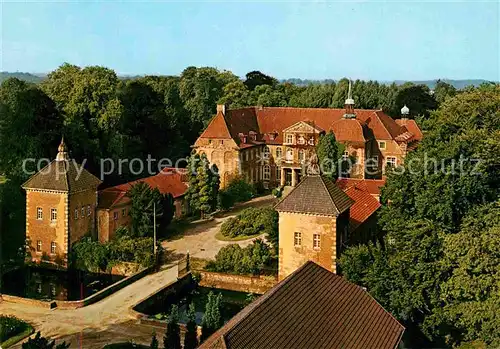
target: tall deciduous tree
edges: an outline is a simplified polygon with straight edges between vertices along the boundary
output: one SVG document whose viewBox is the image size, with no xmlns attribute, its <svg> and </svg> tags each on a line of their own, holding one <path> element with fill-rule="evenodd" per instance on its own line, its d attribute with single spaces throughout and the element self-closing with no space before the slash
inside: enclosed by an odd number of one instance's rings
<svg viewBox="0 0 500 349">
<path fill-rule="evenodd" d="M 409 334 L 421 332 L 425 335 L 421 340 L 434 341 L 423 345 L 445 346 L 478 339 L 494 347 L 499 344 L 498 331 L 498 274 L 495 267 L 500 259 L 498 199 L 500 193 L 498 160 L 500 156 L 500 109 L 499 86 L 481 86 L 448 99 L 425 121 L 426 136 L 416 151 L 408 154 L 404 165 L 388 174 L 387 182 L 382 191 L 382 201 L 391 204 L 384 204 L 380 213 L 380 226 L 386 233 L 384 246 L 372 246 L 368 250 L 358 247 L 348 248 L 341 258 L 341 264 L 348 278 L 366 287 L 373 296 L 407 326 Z"/>
<path fill-rule="evenodd" d="M 157 229 L 163 216 L 164 210 L 163 204 L 164 204 L 163 196 L 157 188 L 152 189 L 146 182 L 140 182 L 133 185 L 126 194 L 132 200 L 132 205 L 129 212 L 132 222 L 132 234 L 135 236 L 145 237 L 146 236 L 153 237 L 154 221 L 154 207 L 156 210 L 156 215 Z"/>
<path fill-rule="evenodd" d="M 430 89 L 425 85 L 414 85 L 408 82 L 408 84 L 401 86 L 395 98 L 395 106 L 396 110 L 393 111 L 393 115 L 399 115 L 399 108 L 405 105 L 409 108 L 412 115 L 421 115 L 427 117 L 429 116 L 430 112 L 436 109 L 438 105 L 434 97 L 430 92 Z"/>
<path fill-rule="evenodd" d="M 252 71 L 246 74 L 246 79 L 244 83 L 247 88 L 252 91 L 258 86 L 265 85 L 273 86 L 277 84 L 278 82 L 276 79 L 272 77 L 262 73 L 259 71 Z"/>
</svg>

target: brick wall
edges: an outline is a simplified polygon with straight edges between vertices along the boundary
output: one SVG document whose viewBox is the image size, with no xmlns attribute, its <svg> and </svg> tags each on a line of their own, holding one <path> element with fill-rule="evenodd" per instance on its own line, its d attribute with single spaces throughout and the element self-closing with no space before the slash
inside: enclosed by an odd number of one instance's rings
<svg viewBox="0 0 500 349">
<path fill-rule="evenodd" d="M 70 246 L 81 238 L 89 233 L 93 234 L 95 230 L 95 209 L 97 204 L 96 197 L 96 188 L 92 188 L 92 189 L 70 194 L 69 199 L 69 242 Z"/>
<path fill-rule="evenodd" d="M 199 285 L 205 287 L 218 288 L 236 291 L 252 293 L 263 294 L 277 284 L 278 281 L 276 277 L 268 276 L 248 276 L 229 274 L 204 271 L 196 271 L 200 273 L 201 279 Z"/>
<path fill-rule="evenodd" d="M 301 266 L 306 262 L 310 260 L 319 264 L 329 270 L 335 272 L 336 270 L 337 247 L 336 234 L 336 217 L 331 217 L 279 212 L 279 280 L 283 279 Z M 320 241 L 320 248 L 316 249 L 313 248 L 313 234 L 318 234 L 321 236 Z M 294 235 L 295 232 L 301 233 L 301 242 L 300 246 L 295 246 Z"/>
<path fill-rule="evenodd" d="M 26 237 L 29 244 L 29 249 L 33 260 L 39 262 L 43 257 L 52 260 L 59 258 L 65 259 L 68 251 L 67 238 L 66 232 L 68 228 L 66 216 L 68 201 L 68 196 L 67 194 L 50 191 L 36 190 L 27 190 L 26 197 Z M 57 219 L 54 221 L 51 220 L 51 209 L 57 209 Z M 54 241 L 56 245 L 56 254 L 51 254 L 51 245 Z M 42 219 L 37 218 L 38 208 L 42 209 Z M 39 240 L 41 243 L 41 251 L 37 251 L 37 244 Z"/>
</svg>

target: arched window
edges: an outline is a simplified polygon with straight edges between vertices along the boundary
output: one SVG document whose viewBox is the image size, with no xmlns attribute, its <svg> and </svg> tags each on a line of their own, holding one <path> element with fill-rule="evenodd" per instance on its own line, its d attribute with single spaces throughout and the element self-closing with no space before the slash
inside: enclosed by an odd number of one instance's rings
<svg viewBox="0 0 500 349">
<path fill-rule="evenodd" d="M 286 152 L 286 156 L 285 160 L 288 161 L 293 161 L 293 149 L 291 148 L 287 148 Z"/>
<path fill-rule="evenodd" d="M 270 180 L 270 167 L 269 165 L 265 165 L 263 168 L 263 179 L 266 180 Z"/>
<path fill-rule="evenodd" d="M 276 157 L 277 159 L 281 159 L 282 155 L 282 149 L 281 147 L 277 147 L 276 150 Z"/>
<path fill-rule="evenodd" d="M 263 152 L 263 158 L 264 160 L 268 160 L 270 156 L 270 150 L 268 146 L 265 146 Z"/>
<path fill-rule="evenodd" d="M 305 160 L 305 154 L 304 150 L 300 149 L 298 153 L 298 159 L 300 163 L 304 162 Z"/>
</svg>

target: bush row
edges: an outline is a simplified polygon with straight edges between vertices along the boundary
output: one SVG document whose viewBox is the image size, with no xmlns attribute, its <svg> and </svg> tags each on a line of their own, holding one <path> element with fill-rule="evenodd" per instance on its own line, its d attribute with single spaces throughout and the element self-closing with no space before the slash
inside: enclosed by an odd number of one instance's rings
<svg viewBox="0 0 500 349">
<path fill-rule="evenodd" d="M 248 236 L 265 233 L 272 235 L 274 231 L 277 231 L 278 227 L 278 214 L 274 209 L 267 207 L 265 208 L 248 208 L 244 210 L 235 217 L 232 217 L 222 224 L 221 229 L 222 235 L 228 237 L 235 237 L 243 235 Z"/>
</svg>

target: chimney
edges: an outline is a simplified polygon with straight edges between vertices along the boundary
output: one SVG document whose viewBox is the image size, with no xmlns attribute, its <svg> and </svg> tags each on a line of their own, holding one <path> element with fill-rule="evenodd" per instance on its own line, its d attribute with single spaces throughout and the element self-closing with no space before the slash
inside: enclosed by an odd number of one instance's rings
<svg viewBox="0 0 500 349">
<path fill-rule="evenodd" d="M 226 105 L 224 104 L 217 104 L 217 113 L 221 112 L 224 116 L 226 112 Z"/>
<path fill-rule="evenodd" d="M 352 97 L 352 87 L 351 80 L 349 80 L 349 86 L 347 99 L 345 101 L 345 107 L 346 113 L 344 114 L 344 118 L 348 119 L 352 119 L 356 118 L 356 116 L 354 112 L 354 100 Z"/>
</svg>

